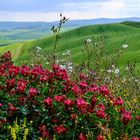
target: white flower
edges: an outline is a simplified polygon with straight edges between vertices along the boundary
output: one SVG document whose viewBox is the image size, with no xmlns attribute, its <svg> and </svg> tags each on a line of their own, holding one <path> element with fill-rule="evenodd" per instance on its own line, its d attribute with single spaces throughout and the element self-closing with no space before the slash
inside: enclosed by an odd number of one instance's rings
<svg viewBox="0 0 140 140">
<path fill-rule="evenodd" d="M 108 69 L 107 71 L 108 73 L 112 73 L 112 70 Z"/>
<path fill-rule="evenodd" d="M 67 62 L 66 65 L 68 66 L 72 66 L 72 62 Z"/>
<path fill-rule="evenodd" d="M 62 65 L 60 65 L 61 70 L 62 69 L 66 69 L 66 66 Z"/>
<path fill-rule="evenodd" d="M 123 48 L 125 49 L 128 48 L 128 44 L 123 44 L 122 47 Z"/>
<path fill-rule="evenodd" d="M 46 64 L 47 65 L 50 63 L 47 61 Z"/>
<path fill-rule="evenodd" d="M 57 65 L 59 62 L 59 60 L 56 60 Z"/>
<path fill-rule="evenodd" d="M 115 69 L 114 74 L 118 75 L 120 72 L 120 70 L 119 69 Z"/>
<path fill-rule="evenodd" d="M 69 49 L 66 53 L 66 55 L 71 55 Z"/>
<path fill-rule="evenodd" d="M 68 66 L 67 68 L 69 72 L 72 72 L 73 71 L 73 67 L 72 66 Z"/>
<path fill-rule="evenodd" d="M 36 49 L 41 50 L 41 47 L 37 46 Z"/>
<path fill-rule="evenodd" d="M 115 69 L 115 65 L 112 65 L 112 68 Z"/>
<path fill-rule="evenodd" d="M 37 52 L 40 52 L 41 51 L 41 47 L 37 46 L 36 49 Z"/>
<path fill-rule="evenodd" d="M 86 42 L 86 43 L 90 44 L 92 40 L 91 39 L 87 39 Z"/>
</svg>

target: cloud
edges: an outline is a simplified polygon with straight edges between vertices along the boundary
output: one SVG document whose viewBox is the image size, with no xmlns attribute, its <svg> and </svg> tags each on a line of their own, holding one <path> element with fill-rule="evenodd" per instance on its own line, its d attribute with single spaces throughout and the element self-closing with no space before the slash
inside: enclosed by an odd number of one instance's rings
<svg viewBox="0 0 140 140">
<path fill-rule="evenodd" d="M 5 7 L 7 5 L 0 5 L 0 15 L 0 20 L 13 21 L 54 21 L 59 20 L 59 13 L 63 13 L 65 16 L 70 18 L 71 19 L 88 19 L 104 17 L 113 18 L 117 18 L 135 16 L 139 16 L 140 10 L 140 0 L 90 0 L 86 0 L 88 1 L 82 0 L 60 0 L 58 1 L 52 0 L 6 0 L 4 1 L 9 1 L 11 5 L 11 8 L 9 5 Z M 0 3 L 1 4 L 2 0 Z M 16 6 L 18 5 L 19 7 Z"/>
</svg>

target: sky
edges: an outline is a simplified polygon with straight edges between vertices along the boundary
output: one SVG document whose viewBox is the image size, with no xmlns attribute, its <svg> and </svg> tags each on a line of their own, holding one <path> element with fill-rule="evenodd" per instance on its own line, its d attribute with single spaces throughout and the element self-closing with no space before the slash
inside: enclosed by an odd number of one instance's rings
<svg viewBox="0 0 140 140">
<path fill-rule="evenodd" d="M 55 21 L 59 20 L 59 13 L 61 13 L 68 18 L 72 19 L 70 20 L 77 19 L 92 19 L 105 17 L 106 18 L 114 18 L 135 17 L 140 17 L 140 0 L 0 0 L 0 21 L 46 21 L 48 22 Z"/>
</svg>

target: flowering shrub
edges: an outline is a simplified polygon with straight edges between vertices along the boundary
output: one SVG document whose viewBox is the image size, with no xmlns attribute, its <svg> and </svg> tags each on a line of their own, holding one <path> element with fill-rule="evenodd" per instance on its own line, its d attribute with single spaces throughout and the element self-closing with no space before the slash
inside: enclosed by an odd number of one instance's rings
<svg viewBox="0 0 140 140">
<path fill-rule="evenodd" d="M 23 138 L 25 140 L 26 138 L 31 140 L 42 139 L 69 139 L 67 140 L 76 139 L 83 140 L 92 139 L 101 140 L 110 139 L 108 140 L 117 139 L 139 139 L 140 135 L 140 116 L 133 114 L 125 104 L 125 101 L 119 96 L 112 94 L 111 90 L 105 85 L 101 85 L 100 82 L 95 83 L 94 80 L 89 82 L 88 78 L 82 73 L 79 74 L 79 79 L 75 81 L 71 79 L 66 70 L 55 64 L 52 65 L 52 69 L 50 70 L 44 68 L 40 65 L 36 65 L 32 67 L 25 66 L 15 66 L 11 61 L 11 54 L 12 53 L 8 52 L 0 56 L 0 139 L 19 139 Z M 26 126 L 22 126 L 20 125 L 25 124 L 25 118 L 26 120 Z M 19 129 L 19 124 L 23 129 Z"/>
</svg>

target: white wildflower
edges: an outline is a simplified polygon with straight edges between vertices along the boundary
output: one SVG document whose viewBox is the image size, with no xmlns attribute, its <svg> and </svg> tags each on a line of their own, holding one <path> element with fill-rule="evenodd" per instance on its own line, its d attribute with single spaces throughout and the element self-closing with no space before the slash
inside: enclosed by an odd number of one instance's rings
<svg viewBox="0 0 140 140">
<path fill-rule="evenodd" d="M 130 68 L 128 67 L 126 67 L 126 70 L 130 70 Z"/>
<path fill-rule="evenodd" d="M 115 65 L 112 65 L 112 68 L 115 69 Z"/>
<path fill-rule="evenodd" d="M 122 47 L 123 48 L 125 49 L 128 48 L 128 44 L 123 44 Z"/>
<path fill-rule="evenodd" d="M 135 79 L 135 82 L 139 82 L 139 80 L 137 79 Z"/>
<path fill-rule="evenodd" d="M 50 63 L 47 61 L 46 64 L 47 65 Z"/>
<path fill-rule="evenodd" d="M 66 51 L 66 55 L 71 55 L 70 51 L 68 51 L 70 50 Z"/>
<path fill-rule="evenodd" d="M 108 69 L 107 72 L 108 73 L 112 73 L 112 70 Z"/>
<path fill-rule="evenodd" d="M 60 63 L 59 62 L 59 60 L 56 60 L 56 64 Z"/>
<path fill-rule="evenodd" d="M 36 49 L 41 50 L 41 47 L 37 46 Z"/>
<path fill-rule="evenodd" d="M 72 72 L 73 71 L 73 67 L 72 66 L 68 66 L 68 68 L 67 66 L 68 72 Z"/>
<path fill-rule="evenodd" d="M 87 39 L 86 42 L 86 43 L 90 44 L 92 40 L 91 39 Z"/>
<path fill-rule="evenodd" d="M 37 52 L 40 52 L 41 51 L 41 47 L 37 46 L 36 49 Z"/>
<path fill-rule="evenodd" d="M 120 72 L 120 70 L 119 69 L 115 69 L 114 74 L 118 75 Z"/>
<path fill-rule="evenodd" d="M 61 70 L 62 69 L 66 69 L 66 66 L 62 65 L 60 65 Z"/>
</svg>

